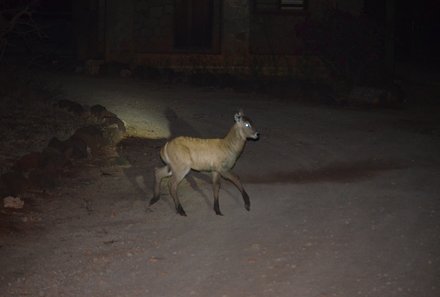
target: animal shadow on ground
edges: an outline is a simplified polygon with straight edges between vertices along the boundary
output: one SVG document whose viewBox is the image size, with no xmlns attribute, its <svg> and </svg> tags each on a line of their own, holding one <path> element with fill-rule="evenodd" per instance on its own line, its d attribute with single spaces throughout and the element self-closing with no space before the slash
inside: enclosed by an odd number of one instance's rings
<svg viewBox="0 0 440 297">
<path fill-rule="evenodd" d="M 340 183 L 353 182 L 368 179 L 378 175 L 382 172 L 406 168 L 406 166 L 396 161 L 389 160 L 362 160 L 351 162 L 346 162 L 332 163 L 322 167 L 313 169 L 300 169 L 289 172 L 276 172 L 271 174 L 257 175 L 248 175 L 243 178 L 249 183 L 263 184 L 286 183 L 293 183 L 300 184 L 326 182 Z"/>
<path fill-rule="evenodd" d="M 200 134 L 187 122 L 183 119 L 179 117 L 173 109 L 167 107 L 165 115 L 169 123 L 170 135 L 169 139 L 164 138 L 160 139 L 154 139 L 139 137 L 128 137 L 124 139 L 118 144 L 117 149 L 120 156 L 128 162 L 130 166 L 124 169 L 124 173 L 138 193 L 140 200 L 149 201 L 153 197 L 154 169 L 165 165 L 160 158 L 160 150 L 168 140 L 178 136 L 183 136 L 200 137 Z M 211 182 L 210 177 L 204 174 L 195 172 L 191 172 L 185 178 L 193 190 L 199 193 L 210 207 L 212 202 L 209 199 L 199 187 L 197 183 L 196 179 L 200 179 L 207 183 Z M 163 199 L 169 203 L 170 207 L 175 208 L 172 199 Z M 163 196 L 169 193 L 163 190 L 161 194 Z"/>
</svg>

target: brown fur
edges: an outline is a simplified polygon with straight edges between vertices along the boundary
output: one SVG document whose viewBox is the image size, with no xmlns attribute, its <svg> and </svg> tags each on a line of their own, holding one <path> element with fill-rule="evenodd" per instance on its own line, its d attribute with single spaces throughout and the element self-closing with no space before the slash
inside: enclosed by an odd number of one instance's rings
<svg viewBox="0 0 440 297">
<path fill-rule="evenodd" d="M 220 211 L 218 200 L 218 194 L 220 186 L 220 176 L 229 180 L 239 189 L 243 197 L 246 209 L 250 210 L 250 203 L 249 198 L 238 177 L 234 174 L 231 171 L 241 153 L 248 138 L 257 139 L 259 135 L 252 126 L 251 122 L 241 111 L 234 116 L 236 122 L 225 137 L 221 139 L 204 139 L 187 137 L 181 136 L 167 142 L 160 152 L 162 159 L 166 165 L 155 170 L 155 182 L 154 195 L 150 202 L 150 205 L 158 201 L 160 197 L 160 183 L 162 178 L 170 176 L 169 184 L 171 196 L 173 197 L 177 212 L 181 215 L 186 215 L 180 203 L 177 193 L 177 186 L 188 173 L 191 169 L 199 171 L 212 172 L 214 196 L 214 209 L 217 215 L 222 215 Z"/>
</svg>

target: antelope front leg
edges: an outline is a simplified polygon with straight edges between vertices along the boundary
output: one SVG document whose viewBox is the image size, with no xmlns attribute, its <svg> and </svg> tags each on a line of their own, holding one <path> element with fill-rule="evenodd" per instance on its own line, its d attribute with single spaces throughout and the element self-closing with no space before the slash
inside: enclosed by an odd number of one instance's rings
<svg viewBox="0 0 440 297">
<path fill-rule="evenodd" d="M 240 191 L 242 195 L 243 201 L 244 199 L 245 209 L 249 211 L 250 209 L 250 200 L 248 195 L 241 183 L 237 175 L 236 175 L 229 171 L 230 172 L 221 172 L 221 175 L 226 179 L 230 180 Z"/>
<path fill-rule="evenodd" d="M 220 210 L 219 203 L 219 198 L 220 180 L 220 174 L 217 172 L 213 171 L 212 174 L 213 189 L 214 199 L 214 209 L 217 215 L 223 215 Z"/>
</svg>

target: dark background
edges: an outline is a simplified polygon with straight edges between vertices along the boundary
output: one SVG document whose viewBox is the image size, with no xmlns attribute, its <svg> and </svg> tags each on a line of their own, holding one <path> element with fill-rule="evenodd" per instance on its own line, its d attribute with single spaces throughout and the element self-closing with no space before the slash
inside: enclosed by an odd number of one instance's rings
<svg viewBox="0 0 440 297">
<path fill-rule="evenodd" d="M 433 0 L 414 1 L 406 0 L 395 1 L 395 16 L 392 25 L 395 36 L 394 44 L 397 61 L 419 61 L 431 65 L 434 61 L 437 65 L 440 61 L 438 53 L 440 52 L 440 23 L 439 19 L 440 7 L 440 2 Z M 46 0 L 42 1 L 33 2 L 34 12 L 33 16 L 35 21 L 40 25 L 45 38 L 34 44 L 27 44 L 28 48 L 28 52 L 41 50 L 43 46 L 46 53 L 59 54 L 75 56 L 76 52 L 75 38 L 73 29 L 72 0 L 59 1 L 57 0 Z M 386 13 L 386 1 L 380 0 L 369 0 L 365 2 L 364 12 L 368 17 L 384 24 L 387 22 Z M 3 6 L 11 6 L 9 7 L 24 5 L 27 1 L 9 1 L 5 1 Z M 20 52 L 20 47 L 18 46 L 8 48 L 9 52 Z"/>
</svg>

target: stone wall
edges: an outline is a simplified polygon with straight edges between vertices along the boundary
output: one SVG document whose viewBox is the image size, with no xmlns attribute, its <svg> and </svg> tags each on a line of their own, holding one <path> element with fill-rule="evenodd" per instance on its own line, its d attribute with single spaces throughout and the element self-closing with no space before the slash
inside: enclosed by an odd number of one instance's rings
<svg viewBox="0 0 440 297">
<path fill-rule="evenodd" d="M 223 6 L 223 13 L 222 24 L 223 28 L 222 43 L 222 53 L 228 56 L 247 56 L 249 52 L 249 40 L 250 32 L 249 28 L 250 8 L 250 0 L 225 0 Z"/>
<path fill-rule="evenodd" d="M 174 0 L 134 0 L 133 30 L 134 44 L 134 49 L 137 53 L 148 52 L 171 52 L 173 49 L 173 38 L 174 24 L 173 20 L 174 14 Z"/>
<path fill-rule="evenodd" d="M 250 30 L 251 34 L 250 43 L 250 49 L 251 53 L 256 54 L 285 55 L 298 54 L 301 47 L 301 41 L 297 38 L 295 30 L 297 23 L 305 21 L 305 15 L 291 14 L 264 14 L 254 13 L 252 16 Z"/>
<path fill-rule="evenodd" d="M 348 12 L 352 14 L 357 15 L 361 14 L 364 6 L 364 1 L 369 1 L 367 0 L 337 0 L 337 7 L 341 10 Z"/>
<path fill-rule="evenodd" d="M 359 14 L 362 12 L 364 0 L 309 0 L 307 10 L 302 13 L 268 13 L 251 11 L 250 26 L 250 52 L 254 54 L 285 55 L 302 55 L 302 49 L 301 41 L 296 37 L 296 28 L 297 24 L 302 22 L 308 18 L 318 18 L 323 17 L 329 8 L 335 8 L 355 14 Z"/>
<path fill-rule="evenodd" d="M 132 60 L 133 52 L 133 24 L 134 0 L 126 0 L 122 1 L 118 0 L 107 0 L 106 13 L 106 60 L 116 60 L 120 62 L 128 63 Z"/>
<path fill-rule="evenodd" d="M 92 58 L 95 59 L 100 59 L 104 58 L 106 45 L 105 42 L 105 0 L 77 0 L 72 2 L 73 29 L 77 56 L 79 60 L 84 60 Z"/>
<path fill-rule="evenodd" d="M 294 56 L 301 55 L 301 42 L 296 35 L 296 25 L 309 17 L 321 17 L 328 7 L 335 7 L 355 13 L 361 13 L 363 5 L 363 0 L 309 0 L 307 12 L 301 13 L 287 13 L 275 14 L 255 13 L 252 0 L 214 0 L 213 41 L 211 50 L 192 51 L 176 50 L 174 46 L 174 0 L 106 0 L 106 61 L 113 61 L 133 64 L 144 64 L 149 66 L 183 68 L 198 67 L 229 68 L 236 69 L 252 67 L 255 60 L 262 61 L 266 64 L 269 60 L 270 65 L 256 65 L 279 68 L 278 61 L 282 64 L 286 56 Z"/>
</svg>

